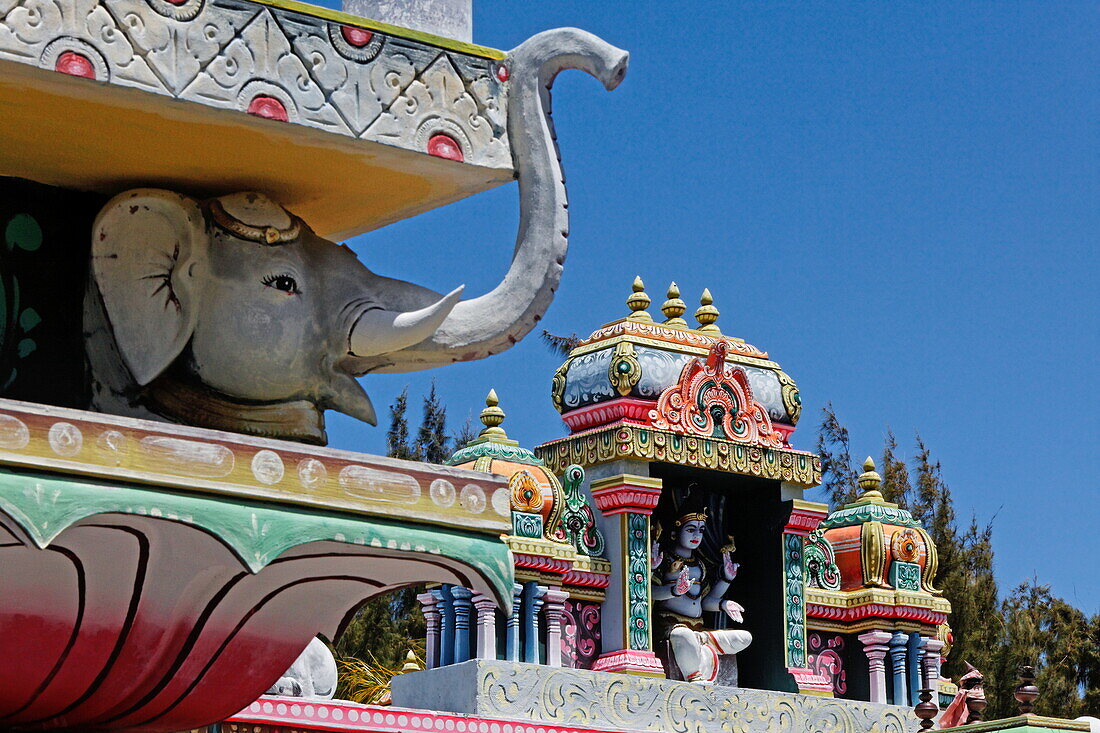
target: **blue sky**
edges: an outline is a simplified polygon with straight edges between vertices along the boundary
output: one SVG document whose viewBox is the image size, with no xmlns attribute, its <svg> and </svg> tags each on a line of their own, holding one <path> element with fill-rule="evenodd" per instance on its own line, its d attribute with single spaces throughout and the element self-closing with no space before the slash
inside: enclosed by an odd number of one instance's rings
<svg viewBox="0 0 1100 733">
<path fill-rule="evenodd" d="M 570 191 L 571 245 L 561 289 L 543 324 L 554 333 L 586 333 L 624 314 L 631 279 L 640 273 L 657 305 L 672 279 L 692 306 L 704 285 L 714 293 L 724 330 L 768 351 L 800 385 L 806 411 L 793 443 L 812 449 L 822 404 L 830 400 L 852 433 L 854 455 L 880 454 L 885 429 L 891 426 L 909 457 L 917 430 L 941 462 L 962 521 L 993 519 L 997 569 L 1002 592 L 1032 575 L 1087 612 L 1100 612 L 1097 379 L 1100 254 L 1100 11 L 1094 3 L 789 3 L 513 2 L 476 0 L 474 41 L 507 50 L 541 29 L 570 25 L 588 29 L 632 53 L 628 79 L 610 95 L 583 73 L 563 72 L 555 86 L 554 111 Z M 509 185 L 350 241 L 370 268 L 446 291 L 463 282 L 472 296 L 492 288 L 508 266 L 516 223 L 516 188 Z M 406 383 L 417 401 L 435 379 L 454 425 L 477 413 L 490 385 L 498 389 L 511 436 L 530 446 L 566 433 L 549 399 L 550 377 L 560 362 L 533 334 L 510 351 L 485 361 L 414 374 L 372 376 L 363 380 L 381 413 Z M 333 446 L 384 453 L 384 431 L 329 412 Z"/>
</svg>

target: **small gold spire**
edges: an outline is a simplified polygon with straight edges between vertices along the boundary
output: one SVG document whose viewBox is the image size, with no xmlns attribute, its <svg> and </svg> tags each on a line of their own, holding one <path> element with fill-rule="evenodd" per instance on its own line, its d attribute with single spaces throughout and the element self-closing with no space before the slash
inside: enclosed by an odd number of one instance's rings
<svg viewBox="0 0 1100 733">
<path fill-rule="evenodd" d="M 652 301 L 644 291 L 644 284 L 640 276 L 636 276 L 631 287 L 633 291 L 626 301 L 626 303 L 632 312 L 628 318 L 632 320 L 639 321 L 652 322 L 652 318 L 646 310 Z"/>
<path fill-rule="evenodd" d="M 700 300 L 700 306 L 695 313 L 695 317 L 700 325 L 696 330 L 716 335 L 721 335 L 721 330 L 716 324 L 720 314 L 719 310 L 713 305 L 713 298 L 708 288 L 704 288 Z"/>
<path fill-rule="evenodd" d="M 506 417 L 505 412 L 498 405 L 500 402 L 494 388 L 490 390 L 486 398 L 486 408 L 481 411 L 480 416 L 480 420 L 486 427 L 479 433 L 479 437 L 484 438 L 507 438 L 506 432 L 503 428 L 499 427 Z"/>
<path fill-rule="evenodd" d="M 687 328 L 687 323 L 682 317 L 686 309 L 686 305 L 680 297 L 680 291 L 676 283 L 672 282 L 669 287 L 667 293 L 667 299 L 661 307 L 661 311 L 666 317 L 664 325 Z"/>
<path fill-rule="evenodd" d="M 878 490 L 882 483 L 882 479 L 875 469 L 876 468 L 874 460 L 869 456 L 866 460 L 863 465 L 864 472 L 858 478 L 858 487 L 863 490 L 863 494 L 859 497 L 858 501 L 884 501 L 883 494 Z"/>
<path fill-rule="evenodd" d="M 422 669 L 414 653 L 410 648 L 407 653 L 403 667 L 401 669 L 402 674 L 407 673 L 421 671 Z"/>
</svg>

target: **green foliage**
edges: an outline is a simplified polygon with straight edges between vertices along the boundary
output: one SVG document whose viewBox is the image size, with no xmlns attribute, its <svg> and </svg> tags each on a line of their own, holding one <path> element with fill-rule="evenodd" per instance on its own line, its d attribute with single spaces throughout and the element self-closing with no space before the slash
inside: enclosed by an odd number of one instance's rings
<svg viewBox="0 0 1100 733">
<path fill-rule="evenodd" d="M 848 430 L 840 424 L 831 403 L 827 403 L 823 409 L 824 417 L 820 428 L 816 447 L 822 463 L 822 482 L 821 487 L 825 492 L 833 509 L 837 508 L 853 501 L 858 497 L 857 475 L 853 468 L 849 447 L 849 437 Z"/>
<path fill-rule="evenodd" d="M 415 448 L 417 459 L 430 463 L 439 464 L 444 462 L 451 454 L 449 447 L 450 439 L 446 432 L 446 409 L 439 400 L 433 380 L 429 394 L 424 398 L 422 423 L 418 432 Z"/>
<path fill-rule="evenodd" d="M 973 516 L 964 529 L 958 526 L 952 495 L 942 475 L 942 469 L 919 434 L 915 438 L 916 455 L 910 465 L 900 456 L 893 431 L 887 431 L 879 470 L 883 477 L 881 490 L 885 498 L 910 510 L 928 531 L 939 552 L 939 566 L 934 584 L 952 604 L 951 625 L 954 639 L 953 648 L 944 667 L 944 675 L 958 679 L 967 661 L 983 672 L 989 706 L 983 715 L 987 721 L 1018 714 L 1012 691 L 1018 683 L 1018 667 L 1026 663 L 1036 666 L 1039 692 L 1034 713 L 1056 717 L 1071 718 L 1100 711 L 1100 613 L 1089 618 L 1034 579 L 1020 585 L 1001 601 L 994 575 L 993 529 L 992 520 L 983 525 Z M 859 493 L 849 451 L 849 435 L 830 404 L 825 407 L 817 445 L 823 461 L 823 488 L 834 508 L 850 501 Z"/>
<path fill-rule="evenodd" d="M 409 443 L 409 433 L 406 415 L 408 396 L 408 387 L 406 387 L 390 407 L 390 426 L 387 433 L 387 455 L 391 457 L 409 460 L 419 460 L 414 449 Z"/>
</svg>

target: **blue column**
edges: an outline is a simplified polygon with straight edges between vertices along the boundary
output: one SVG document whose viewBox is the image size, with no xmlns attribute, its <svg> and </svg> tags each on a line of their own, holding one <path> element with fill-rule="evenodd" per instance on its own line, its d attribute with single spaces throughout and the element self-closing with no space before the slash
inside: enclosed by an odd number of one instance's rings
<svg viewBox="0 0 1100 733">
<path fill-rule="evenodd" d="M 893 684 L 891 702 L 896 705 L 910 706 L 909 697 L 907 689 L 906 651 L 908 637 L 905 633 L 899 631 L 892 635 L 889 645 L 889 653 Z"/>
<path fill-rule="evenodd" d="M 523 602 L 523 586 L 519 584 L 513 584 L 513 601 L 511 614 L 507 620 L 505 646 L 505 660 L 517 662 L 522 660 L 522 654 L 520 639 L 520 621 Z"/>
<path fill-rule="evenodd" d="M 907 659 L 908 689 L 910 698 L 909 705 L 914 707 L 919 701 L 919 690 L 923 687 L 922 680 L 922 664 L 923 650 L 922 646 L 923 640 L 918 632 L 911 632 L 908 637 L 907 648 Z"/>
<path fill-rule="evenodd" d="M 524 650 L 523 661 L 537 664 L 541 662 L 539 650 L 539 623 L 540 611 L 547 588 L 539 586 L 534 580 L 525 584 L 524 593 L 523 625 L 524 631 Z"/>
<path fill-rule="evenodd" d="M 439 666 L 445 666 L 453 663 L 454 641 L 454 613 L 453 600 L 451 594 L 451 586 L 445 583 L 440 589 L 433 591 L 439 600 L 437 605 L 440 610 L 441 620 L 441 627 L 439 661 Z"/>
<path fill-rule="evenodd" d="M 461 586 L 453 586 L 451 590 L 455 619 L 455 630 L 453 662 L 458 663 L 470 660 L 470 620 L 472 608 L 472 591 Z"/>
</svg>

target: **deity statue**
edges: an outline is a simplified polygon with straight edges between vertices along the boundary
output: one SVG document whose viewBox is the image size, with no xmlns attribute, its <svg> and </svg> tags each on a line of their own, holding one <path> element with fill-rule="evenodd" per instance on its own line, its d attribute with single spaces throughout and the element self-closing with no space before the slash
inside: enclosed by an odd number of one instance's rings
<svg viewBox="0 0 1100 733">
<path fill-rule="evenodd" d="M 685 679 L 690 682 L 715 684 L 719 670 L 719 655 L 736 654 L 750 646 L 752 635 L 746 630 L 706 630 L 702 612 L 723 612 L 735 622 L 742 622 L 744 609 L 734 601 L 723 598 L 737 573 L 739 565 L 730 559 L 734 549 L 732 538 L 722 549 L 717 563 L 710 561 L 700 551 L 708 518 L 707 509 L 682 509 L 663 542 L 658 529 L 652 557 L 655 622 L 660 638 L 669 641 L 671 654 Z"/>
</svg>

